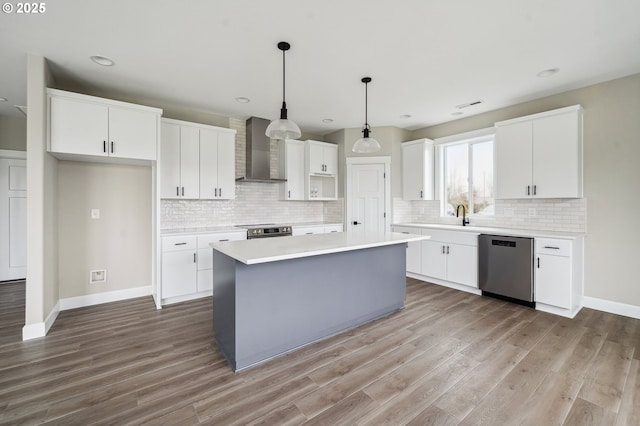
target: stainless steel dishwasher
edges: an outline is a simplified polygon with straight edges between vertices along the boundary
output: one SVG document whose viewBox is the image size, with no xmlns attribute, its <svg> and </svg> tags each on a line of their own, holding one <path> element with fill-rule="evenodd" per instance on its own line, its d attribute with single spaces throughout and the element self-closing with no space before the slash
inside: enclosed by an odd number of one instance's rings
<svg viewBox="0 0 640 426">
<path fill-rule="evenodd" d="M 530 238 L 480 234 L 478 242 L 479 287 L 484 295 L 492 296 L 533 307 L 535 306 L 533 295 L 533 239 Z"/>
</svg>

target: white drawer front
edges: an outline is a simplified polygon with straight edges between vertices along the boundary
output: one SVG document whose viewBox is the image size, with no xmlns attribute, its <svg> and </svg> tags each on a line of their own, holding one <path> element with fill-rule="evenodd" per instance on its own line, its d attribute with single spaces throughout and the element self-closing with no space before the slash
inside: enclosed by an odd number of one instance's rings
<svg viewBox="0 0 640 426">
<path fill-rule="evenodd" d="M 392 232 L 396 232 L 400 233 L 418 235 L 424 235 L 424 231 L 422 229 L 410 227 L 409 227 L 396 226 L 392 227 Z"/>
<path fill-rule="evenodd" d="M 209 249 L 211 248 L 209 244 L 213 242 L 224 241 L 228 240 L 229 241 L 246 240 L 246 231 L 240 231 L 238 232 L 230 232 L 210 234 L 200 235 L 197 236 L 199 249 Z"/>
<path fill-rule="evenodd" d="M 431 241 L 436 241 L 457 244 L 468 245 L 473 246 L 477 246 L 478 233 L 463 231 L 444 231 L 446 230 L 429 229 L 427 228 L 422 230 L 422 235 L 426 235 L 431 236 Z"/>
<path fill-rule="evenodd" d="M 162 251 L 165 252 L 183 250 L 192 250 L 196 248 L 196 236 L 173 236 L 171 237 L 162 237 Z"/>
<path fill-rule="evenodd" d="M 341 225 L 335 225 L 331 226 L 326 226 L 323 228 L 325 233 L 339 232 L 343 232 L 343 226 Z"/>
<path fill-rule="evenodd" d="M 571 256 L 571 241 L 567 240 L 552 239 L 542 238 L 535 238 L 535 249 L 536 253 L 543 254 L 555 255 L 560 256 Z"/>
</svg>

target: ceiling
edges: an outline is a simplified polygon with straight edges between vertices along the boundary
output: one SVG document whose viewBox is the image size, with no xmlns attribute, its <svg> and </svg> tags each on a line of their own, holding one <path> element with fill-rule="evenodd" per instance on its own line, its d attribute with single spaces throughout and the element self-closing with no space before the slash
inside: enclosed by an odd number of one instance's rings
<svg viewBox="0 0 640 426">
<path fill-rule="evenodd" d="M 360 127 L 364 121 L 364 75 L 373 77 L 369 87 L 369 124 L 415 129 L 640 72 L 640 0 L 468 0 L 446 1 L 424 0 L 314 0 L 190 0 L 59 0 L 46 2 L 46 11 L 40 15 L 0 14 L 0 96 L 9 100 L 0 104 L 0 115 L 22 115 L 13 105 L 26 105 L 26 53 L 46 56 L 56 81 L 145 102 L 176 105 L 234 117 L 278 118 L 282 92 L 282 57 L 276 42 L 288 40 L 286 98 L 290 116 L 305 132 L 325 134 L 338 129 Z M 115 61 L 115 67 L 102 67 L 89 60 L 90 55 L 103 55 Z M 538 78 L 538 71 L 557 67 L 561 70 L 551 77 Z M 460 110 L 456 106 L 478 100 L 483 103 Z M 250 103 L 237 103 L 236 97 L 250 98 Z"/>
</svg>

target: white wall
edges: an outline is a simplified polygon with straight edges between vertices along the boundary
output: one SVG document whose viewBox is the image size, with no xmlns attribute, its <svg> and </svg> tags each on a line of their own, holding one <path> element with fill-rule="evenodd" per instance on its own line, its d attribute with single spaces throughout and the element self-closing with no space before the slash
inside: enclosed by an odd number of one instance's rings
<svg viewBox="0 0 640 426">
<path fill-rule="evenodd" d="M 630 76 L 548 97 L 451 122 L 414 131 L 411 138 L 436 138 L 492 126 L 494 122 L 580 103 L 584 109 L 584 189 L 586 201 L 587 235 L 585 241 L 585 296 L 640 306 L 640 286 L 638 282 L 637 263 L 640 252 L 638 245 L 640 234 L 636 219 L 640 206 L 640 198 L 637 194 L 640 173 L 640 74 Z"/>
<path fill-rule="evenodd" d="M 59 257 L 60 299 L 151 285 L 151 167 L 66 161 L 60 161 L 58 168 L 58 229 L 61 237 L 58 244 Z M 107 283 L 89 284 L 89 271 L 107 269 Z M 91 209 L 100 209 L 100 219 L 91 219 Z"/>
<path fill-rule="evenodd" d="M 411 135 L 410 131 L 394 127 L 387 126 L 385 127 L 373 127 L 371 133 L 371 137 L 375 138 L 381 145 L 381 151 L 369 154 L 360 154 L 352 152 L 352 148 L 355 141 L 362 137 L 361 129 L 357 128 L 344 129 L 325 136 L 325 140 L 339 145 L 338 153 L 339 169 L 339 197 L 344 197 L 344 190 L 346 158 L 353 157 L 363 157 L 386 156 L 391 157 L 391 197 L 402 196 L 402 179 L 401 142 L 410 140 Z"/>
<path fill-rule="evenodd" d="M 57 160 L 46 152 L 46 87 L 54 83 L 44 57 L 29 54 L 27 60 L 27 104 L 29 112 L 27 123 L 27 182 L 28 204 L 27 227 L 27 271 L 25 317 L 25 332 L 31 326 L 40 327 L 54 309 L 58 300 L 58 269 L 57 246 L 58 239 L 57 224 Z"/>
<path fill-rule="evenodd" d="M 7 150 L 26 151 L 27 129 L 27 122 L 26 118 L 18 117 L 4 116 L 0 115 L 0 149 Z"/>
</svg>

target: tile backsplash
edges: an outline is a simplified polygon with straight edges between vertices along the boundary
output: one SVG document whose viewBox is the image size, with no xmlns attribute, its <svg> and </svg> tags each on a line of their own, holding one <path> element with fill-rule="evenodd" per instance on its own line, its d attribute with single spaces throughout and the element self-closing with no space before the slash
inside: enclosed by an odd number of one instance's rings
<svg viewBox="0 0 640 426">
<path fill-rule="evenodd" d="M 496 200 L 495 217 L 471 217 L 471 225 L 482 226 L 564 232 L 586 232 L 586 199 L 549 199 L 515 200 Z M 460 218 L 440 216 L 440 201 L 405 201 L 400 198 L 393 198 L 394 223 L 402 223 L 417 222 L 450 224 L 459 222 Z"/>
<path fill-rule="evenodd" d="M 342 215 L 343 203 L 342 199 L 334 201 L 279 201 L 279 184 L 242 182 L 236 184 L 236 198 L 232 200 L 160 200 L 160 217 L 161 229 L 172 229 L 249 224 L 273 223 L 329 222 L 342 223 Z M 230 127 L 236 130 L 236 177 L 245 176 L 246 146 L 246 135 L 245 120 L 230 118 Z M 272 140 L 270 160 L 271 177 L 277 177 L 278 164 L 277 145 Z"/>
<path fill-rule="evenodd" d="M 325 221 L 324 211 L 325 203 L 337 203 L 333 202 L 279 201 L 279 184 L 251 183 L 236 183 L 236 198 L 232 200 L 161 200 L 161 229 L 170 229 L 230 225 L 272 223 L 320 222 Z"/>
</svg>

